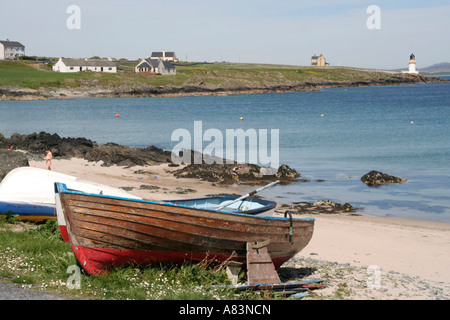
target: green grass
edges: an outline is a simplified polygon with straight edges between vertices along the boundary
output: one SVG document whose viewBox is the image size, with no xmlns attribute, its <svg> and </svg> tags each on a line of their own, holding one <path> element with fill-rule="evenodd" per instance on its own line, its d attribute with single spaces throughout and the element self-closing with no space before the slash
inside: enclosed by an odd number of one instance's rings
<svg viewBox="0 0 450 320">
<path fill-rule="evenodd" d="M 9 85 L 18 86 L 35 89 L 41 87 L 60 87 L 65 84 L 66 80 L 75 79 L 79 78 L 81 75 L 71 75 L 47 71 L 37 70 L 30 64 L 19 62 L 2 62 L 0 65 L 0 86 L 5 85 Z"/>
<path fill-rule="evenodd" d="M 122 71 L 115 74 L 88 72 L 66 73 L 53 72 L 50 68 L 38 67 L 28 62 L 0 62 L 0 86 L 10 85 L 34 89 L 54 87 L 58 88 L 67 87 L 93 86 L 97 85 L 104 86 L 165 86 L 169 85 L 178 86 L 197 85 L 201 83 L 214 86 L 225 85 L 241 85 L 255 87 L 260 87 L 283 84 L 288 85 L 301 82 L 312 82 L 322 84 L 329 82 L 349 82 L 388 78 L 392 75 L 379 72 L 371 72 L 339 68 L 321 68 L 255 64 L 207 63 L 180 63 L 176 65 L 177 75 L 166 76 L 146 75 L 131 73 Z"/>
<path fill-rule="evenodd" d="M 183 76 L 176 78 L 169 76 L 155 76 L 151 77 L 137 74 L 119 73 L 114 74 L 106 73 L 85 72 L 65 73 L 55 72 L 49 69 L 38 69 L 29 63 L 23 62 L 0 62 L 0 86 L 17 86 L 34 89 L 54 87 L 58 88 L 65 87 L 79 87 L 83 85 L 93 86 L 96 85 L 111 85 L 116 86 L 120 85 L 147 84 L 157 86 L 163 86 L 169 84 L 176 84 L 178 79 L 182 80 Z"/>
<path fill-rule="evenodd" d="M 55 220 L 50 220 L 36 228 L 18 232 L 11 229 L 18 223 L 9 223 L 4 219 L 0 219 L 0 281 L 12 282 L 34 290 L 49 292 L 76 299 L 117 300 L 126 300 L 130 299 L 143 300 L 197 300 L 236 299 L 235 292 L 219 285 L 230 284 L 224 269 L 215 267 L 208 263 L 176 265 L 167 264 L 153 265 L 146 267 L 120 267 L 105 275 L 97 276 L 89 276 L 83 272 L 79 273 L 80 284 L 78 288 L 74 270 L 80 270 L 69 244 L 65 243 L 60 236 Z M 272 293 L 256 294 L 241 294 L 237 299 L 273 299 L 278 297 Z"/>
</svg>

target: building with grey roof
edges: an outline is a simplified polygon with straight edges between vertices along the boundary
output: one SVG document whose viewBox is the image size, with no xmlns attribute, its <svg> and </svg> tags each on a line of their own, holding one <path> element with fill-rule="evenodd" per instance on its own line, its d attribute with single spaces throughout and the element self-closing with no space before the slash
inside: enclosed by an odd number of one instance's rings
<svg viewBox="0 0 450 320">
<path fill-rule="evenodd" d="M 138 73 L 148 74 L 171 75 L 176 75 L 176 69 L 174 65 L 167 61 L 164 61 L 160 59 L 156 59 L 148 58 L 146 59 L 142 59 L 139 63 L 135 68 L 135 72 Z"/>
<path fill-rule="evenodd" d="M 72 72 L 89 71 L 98 72 L 117 73 L 117 63 L 111 60 L 99 59 L 69 59 L 61 58 L 52 67 L 53 71 L 60 72 Z"/>
<path fill-rule="evenodd" d="M 21 42 L 13 41 L 9 41 L 9 39 L 8 39 L 4 41 L 0 41 L 0 60 L 11 59 L 15 59 L 21 56 L 25 56 L 25 46 L 20 43 Z"/>
</svg>

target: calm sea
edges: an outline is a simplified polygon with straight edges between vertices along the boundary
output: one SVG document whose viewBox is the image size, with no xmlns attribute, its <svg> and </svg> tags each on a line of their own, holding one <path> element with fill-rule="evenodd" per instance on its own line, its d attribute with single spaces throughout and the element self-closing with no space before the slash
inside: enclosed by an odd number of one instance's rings
<svg viewBox="0 0 450 320">
<path fill-rule="evenodd" d="M 262 195 L 282 202 L 329 200 L 342 203 L 347 202 L 361 209 L 361 213 L 367 215 L 388 216 L 450 222 L 450 84 L 428 84 L 422 85 L 366 87 L 325 89 L 317 92 L 275 93 L 245 95 L 163 98 L 94 98 L 36 101 L 0 101 L 0 133 L 7 137 L 16 132 L 23 134 L 43 131 L 57 134 L 63 137 L 85 137 L 100 143 L 112 142 L 132 146 L 154 145 L 170 150 L 179 142 L 170 140 L 175 129 L 185 129 L 194 135 L 194 121 L 201 121 L 203 132 L 208 129 L 217 129 L 225 135 L 226 129 L 269 129 L 279 129 L 279 164 L 285 163 L 296 169 L 310 182 L 279 186 L 263 191 Z M 387 185 L 376 188 L 368 187 L 360 181 L 361 176 L 373 169 L 409 179 L 406 183 Z M 203 148 L 210 143 L 204 142 Z"/>
</svg>

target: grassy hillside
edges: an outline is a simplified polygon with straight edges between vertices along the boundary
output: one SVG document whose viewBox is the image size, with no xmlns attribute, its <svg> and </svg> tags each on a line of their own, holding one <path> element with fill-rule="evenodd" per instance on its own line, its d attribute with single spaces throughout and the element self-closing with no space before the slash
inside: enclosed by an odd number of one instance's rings
<svg viewBox="0 0 450 320">
<path fill-rule="evenodd" d="M 17 86 L 34 89 L 51 87 L 62 88 L 73 88 L 83 86 L 119 86 L 123 85 L 128 86 L 188 86 L 207 85 L 214 86 L 223 85 L 234 86 L 238 85 L 249 86 L 259 86 L 287 85 L 300 82 L 316 83 L 339 82 L 351 82 L 381 80 L 389 79 L 392 75 L 381 72 L 371 72 L 339 68 L 323 68 L 249 64 L 229 64 L 225 63 L 215 64 L 200 63 L 196 64 L 176 64 L 177 75 L 173 76 L 149 75 L 134 74 L 131 66 L 119 68 L 119 73 L 113 74 L 88 72 L 66 73 L 53 72 L 48 68 L 41 65 L 24 62 L 0 62 L 0 86 Z"/>
</svg>

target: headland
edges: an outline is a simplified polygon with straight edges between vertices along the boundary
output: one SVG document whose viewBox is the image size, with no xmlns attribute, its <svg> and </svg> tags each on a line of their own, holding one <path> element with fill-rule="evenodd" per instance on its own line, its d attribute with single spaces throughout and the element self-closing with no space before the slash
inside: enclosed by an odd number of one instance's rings
<svg viewBox="0 0 450 320">
<path fill-rule="evenodd" d="M 324 88 L 341 87 L 420 84 L 442 82 L 447 82 L 440 78 L 406 74 L 386 70 L 364 69 L 345 67 L 318 67 L 252 64 L 210 63 L 182 63 L 177 66 L 177 75 L 150 75 L 133 73 L 127 67 L 119 68 L 119 73 L 111 74 L 90 72 L 64 73 L 55 72 L 41 65 L 23 62 L 1 62 L 0 67 L 0 100 L 27 100 L 60 99 L 83 97 L 163 97 L 217 95 L 246 94 L 278 92 L 316 91 Z"/>
</svg>

